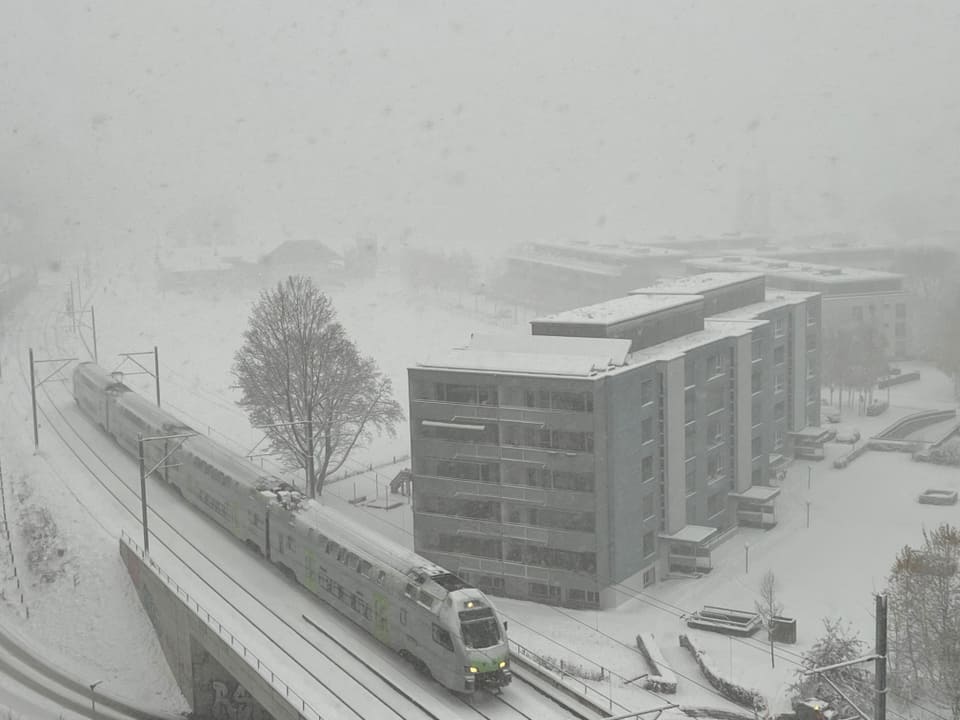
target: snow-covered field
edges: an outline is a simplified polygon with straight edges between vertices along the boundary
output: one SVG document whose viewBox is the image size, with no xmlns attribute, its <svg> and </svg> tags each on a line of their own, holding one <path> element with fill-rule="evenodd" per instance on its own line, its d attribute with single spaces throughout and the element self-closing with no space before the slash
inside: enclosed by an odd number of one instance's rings
<svg viewBox="0 0 960 720">
<path fill-rule="evenodd" d="M 785 687 L 792 681 L 800 655 L 818 636 L 823 616 L 839 616 L 851 622 L 865 640 L 873 642 L 872 593 L 883 588 L 888 568 L 900 546 L 919 543 L 922 528 L 960 520 L 958 507 L 920 506 L 914 498 L 927 487 L 960 489 L 960 471 L 911 461 L 904 454 L 870 452 L 840 471 L 830 461 L 850 447 L 830 444 L 827 461 L 790 467 L 778 503 L 779 526 L 767 532 L 741 529 L 713 553 L 714 572 L 699 579 L 668 580 L 648 589 L 620 587 L 629 598 L 616 611 L 578 612 L 503 599 L 496 602 L 511 620 L 511 637 L 539 653 L 590 669 L 602 667 L 618 675 L 597 685 L 627 707 L 651 707 L 660 701 L 618 680 L 647 672 L 633 645 L 637 632 L 654 632 L 679 680 L 678 703 L 735 708 L 715 694 L 677 641 L 682 615 L 706 604 L 752 609 L 761 577 L 768 568 L 776 573 L 785 614 L 798 619 L 798 645 L 778 645 L 775 670 L 762 643 L 694 632 L 720 670 L 769 697 L 775 711 L 786 709 Z M 8 594 L 3 610 L 6 620 L 62 665 L 94 680 L 106 678 L 114 693 L 170 711 L 184 708 L 117 554 L 115 538 L 97 524 L 98 505 L 81 505 L 74 496 L 90 497 L 87 478 L 65 470 L 54 439 L 41 428 L 41 454 L 33 456 L 27 390 L 17 368 L 28 343 L 51 355 L 77 349 L 70 330 L 52 331 L 55 308 L 72 276 L 65 274 L 44 276 L 45 284 L 17 314 L 30 320 L 16 339 L 8 334 L 3 346 L 3 463 L 8 509 L 33 529 L 44 554 L 26 589 L 30 620 Z M 100 364 L 113 368 L 120 364 L 117 353 L 159 350 L 163 405 L 242 453 L 250 451 L 260 438 L 234 404 L 229 369 L 257 289 L 236 293 L 209 289 L 187 295 L 156 292 L 149 261 L 115 256 L 94 261 L 94 282 L 85 281 L 84 293 L 96 307 Z M 492 305 L 408 288 L 403 280 L 382 270 L 379 278 L 329 290 L 341 318 L 365 354 L 371 354 L 394 383 L 397 399 L 407 405 L 406 368 L 419 359 L 465 341 L 473 331 L 528 332 L 523 319 L 498 318 Z M 403 543 L 412 544 L 409 504 L 387 511 L 349 505 L 340 498 L 379 493 L 410 450 L 405 424 L 394 439 L 385 438 L 359 453 L 347 469 L 399 460 L 382 470 L 330 484 L 327 500 Z M 891 389 L 891 410 L 875 419 L 844 410 L 843 427 L 857 428 L 865 438 L 916 409 L 954 407 L 948 380 L 924 365 L 922 381 Z M 151 377 L 127 376 L 129 384 L 152 393 Z M 16 561 L 26 563 L 23 541 Z"/>
</svg>

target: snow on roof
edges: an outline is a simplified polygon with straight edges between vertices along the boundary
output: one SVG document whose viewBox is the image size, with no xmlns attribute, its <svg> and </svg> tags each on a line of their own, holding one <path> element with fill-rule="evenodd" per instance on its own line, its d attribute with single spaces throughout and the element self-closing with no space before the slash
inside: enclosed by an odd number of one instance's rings
<svg viewBox="0 0 960 720">
<path fill-rule="evenodd" d="M 564 337 L 535 335 L 476 335 L 469 346 L 455 349 L 438 358 L 419 362 L 417 367 L 471 371 L 589 377 L 626 364 L 631 342 L 625 339 Z"/>
<path fill-rule="evenodd" d="M 629 295 L 587 306 L 573 309 L 534 319 L 533 323 L 566 323 L 571 324 L 614 325 L 673 308 L 696 303 L 702 303 L 702 297 L 695 295 L 671 295 L 645 294 L 643 295 Z"/>
<path fill-rule="evenodd" d="M 767 486 L 760 486 L 754 485 L 742 492 L 738 493 L 731 492 L 727 497 L 735 498 L 739 498 L 764 502 L 772 499 L 780 495 L 781 489 Z"/>
<path fill-rule="evenodd" d="M 621 268 L 612 265 L 570 258 L 555 258 L 531 255 L 509 255 L 506 260 L 536 265 L 553 267 L 609 277 L 619 277 L 622 273 Z"/>
<path fill-rule="evenodd" d="M 717 528 L 706 526 L 693 525 L 689 524 L 672 534 L 660 533 L 660 537 L 665 539 L 677 541 L 696 543 L 700 543 L 706 540 L 718 532 Z"/>
<path fill-rule="evenodd" d="M 772 276 L 827 284 L 844 283 L 853 280 L 887 280 L 902 279 L 902 275 L 880 271 L 846 266 L 827 265 L 752 255 L 739 255 L 737 256 L 721 256 L 694 258 L 686 262 L 689 266 L 706 270 L 731 270 L 761 273 Z"/>
<path fill-rule="evenodd" d="M 606 257 L 611 259 L 632 261 L 646 257 L 685 257 L 689 255 L 688 251 L 664 247 L 643 245 L 626 242 L 590 243 L 583 241 L 560 242 L 556 241 L 536 241 L 530 244 L 536 248 L 550 251 L 565 252 L 575 251 L 589 253 L 598 257 Z"/>
<path fill-rule="evenodd" d="M 766 325 L 770 322 L 766 320 L 750 320 L 746 319 L 742 320 L 717 320 L 712 317 L 707 317 L 705 320 L 705 329 L 716 330 L 724 333 L 729 336 L 735 337 L 750 334 L 754 328 Z"/>
<path fill-rule="evenodd" d="M 722 323 L 720 327 L 710 327 L 684 335 L 674 339 L 636 351 L 630 354 L 628 359 L 631 364 L 639 364 L 654 361 L 664 361 L 680 357 L 690 350 L 708 345 L 733 336 L 744 334 L 739 328 L 743 325 L 730 326 L 737 328 L 735 332 L 728 330 Z"/>
<path fill-rule="evenodd" d="M 760 314 L 769 311 L 806 303 L 810 299 L 816 297 L 821 293 L 813 292 L 779 290 L 767 288 L 766 299 L 760 302 L 750 304 L 711 316 L 705 320 L 720 321 L 750 322 L 757 320 Z"/>
<path fill-rule="evenodd" d="M 630 294 L 699 294 L 750 281 L 762 279 L 765 277 L 763 273 L 736 271 L 729 272 L 723 271 L 715 271 L 675 278 L 664 278 L 649 286 L 629 291 Z"/>
</svg>

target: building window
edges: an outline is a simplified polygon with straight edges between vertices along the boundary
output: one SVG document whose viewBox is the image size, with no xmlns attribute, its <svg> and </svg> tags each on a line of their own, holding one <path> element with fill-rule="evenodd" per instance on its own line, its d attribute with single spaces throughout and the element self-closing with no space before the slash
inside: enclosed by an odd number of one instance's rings
<svg viewBox="0 0 960 720">
<path fill-rule="evenodd" d="M 498 405 L 498 394 L 497 387 L 492 385 L 466 385 L 460 384 L 438 383 L 436 387 L 437 400 L 447 402 L 480 405 Z"/>
<path fill-rule="evenodd" d="M 712 456 L 708 461 L 708 482 L 715 482 L 724 476 L 724 456 L 718 453 Z"/>
<path fill-rule="evenodd" d="M 641 382 L 640 389 L 640 397 L 641 405 L 647 405 L 653 403 L 654 399 L 654 392 L 653 381 L 648 379 Z"/>
<path fill-rule="evenodd" d="M 693 389 L 688 389 L 685 393 L 685 422 L 690 422 L 694 420 L 695 416 L 695 411 L 696 391 Z"/>
<path fill-rule="evenodd" d="M 779 450 L 783 448 L 784 444 L 784 431 L 780 428 L 776 428 L 774 434 L 774 446 L 775 450 Z"/>
<path fill-rule="evenodd" d="M 816 376 L 817 372 L 816 362 L 812 359 L 808 359 L 807 366 L 807 378 L 813 378 Z"/>
<path fill-rule="evenodd" d="M 725 497 L 723 493 L 717 493 L 717 494 L 710 496 L 707 503 L 707 515 L 711 518 L 721 513 L 725 508 Z"/>
<path fill-rule="evenodd" d="M 708 423 L 708 441 L 713 445 L 720 444 L 723 440 L 722 423 L 717 421 Z"/>
<path fill-rule="evenodd" d="M 646 418 L 641 421 L 641 442 L 646 443 L 654 440 L 653 419 L 651 418 Z"/>
<path fill-rule="evenodd" d="M 645 558 L 652 556 L 655 552 L 656 548 L 655 541 L 655 532 L 651 531 L 643 536 L 642 546 L 643 556 Z"/>
<path fill-rule="evenodd" d="M 762 356 L 762 347 L 760 338 L 753 338 L 751 345 L 752 360 L 759 360 Z"/>
<path fill-rule="evenodd" d="M 650 568 L 643 572 L 642 579 L 642 583 L 644 588 L 652 586 L 656 581 L 656 568 Z"/>
<path fill-rule="evenodd" d="M 786 324 L 785 319 L 779 318 L 774 321 L 774 337 L 779 338 L 784 337 L 786 333 Z"/>
<path fill-rule="evenodd" d="M 784 364 L 785 360 L 785 347 L 781 345 L 774 349 L 774 361 L 775 365 L 779 365 Z"/>
<path fill-rule="evenodd" d="M 762 369 L 757 365 L 752 371 L 751 382 L 751 393 L 759 393 L 762 388 Z"/>
<path fill-rule="evenodd" d="M 708 390 L 707 399 L 707 406 L 706 410 L 708 415 L 723 409 L 725 405 L 725 395 L 724 388 L 718 384 Z"/>
<path fill-rule="evenodd" d="M 653 456 L 647 455 L 641 460 L 641 476 L 642 482 L 647 482 L 654 479 L 654 465 Z"/>
<path fill-rule="evenodd" d="M 775 404 L 774 409 L 774 420 L 782 420 L 785 416 L 785 405 L 784 401 L 780 401 Z"/>
<path fill-rule="evenodd" d="M 762 436 L 757 436 L 752 438 L 751 448 L 752 454 L 752 458 L 755 460 L 761 457 L 762 453 Z"/>
<path fill-rule="evenodd" d="M 723 358 L 721 354 L 717 353 L 709 356 L 707 360 L 707 374 L 708 378 L 714 377 L 723 373 Z"/>
<path fill-rule="evenodd" d="M 897 303 L 895 308 L 896 316 L 897 320 L 906 320 L 906 304 L 902 303 Z"/>
<path fill-rule="evenodd" d="M 906 335 L 906 326 L 904 322 L 898 321 L 895 326 L 895 334 L 896 338 L 904 338 Z"/>
<path fill-rule="evenodd" d="M 785 377 L 783 373 L 777 373 L 775 376 L 774 391 L 779 392 L 783 391 L 785 386 Z"/>
<path fill-rule="evenodd" d="M 696 440 L 695 425 L 691 424 L 687 426 L 685 436 L 685 456 L 687 459 L 694 457 L 696 450 Z"/>
<path fill-rule="evenodd" d="M 654 507 L 654 495 L 651 493 L 643 497 L 642 504 L 642 516 L 644 520 L 654 517 L 655 512 Z"/>
<path fill-rule="evenodd" d="M 685 386 L 689 387 L 695 384 L 695 380 L 694 363 L 692 359 L 688 357 L 685 361 Z"/>
<path fill-rule="evenodd" d="M 696 477 L 696 462 L 687 462 L 685 469 L 686 490 L 688 494 L 696 492 L 697 488 Z"/>
</svg>

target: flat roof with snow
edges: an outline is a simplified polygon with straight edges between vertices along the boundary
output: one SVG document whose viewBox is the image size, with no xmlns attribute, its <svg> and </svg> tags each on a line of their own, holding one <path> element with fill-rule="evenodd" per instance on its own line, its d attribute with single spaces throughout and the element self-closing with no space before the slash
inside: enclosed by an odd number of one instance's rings
<svg viewBox="0 0 960 720">
<path fill-rule="evenodd" d="M 565 252 L 575 251 L 586 252 L 599 257 L 603 256 L 618 260 L 634 260 L 649 257 L 685 257 L 690 255 L 687 251 L 657 246 L 634 244 L 626 242 L 616 243 L 597 243 L 575 242 L 536 241 L 530 244 L 537 249 Z"/>
<path fill-rule="evenodd" d="M 674 308 L 702 303 L 703 297 L 696 295 L 671 295 L 646 294 L 642 295 L 630 295 L 613 299 L 592 305 L 573 309 L 547 316 L 536 318 L 531 323 L 585 324 L 611 326 Z"/>
<path fill-rule="evenodd" d="M 623 339 L 566 337 L 535 335 L 475 335 L 468 346 L 453 349 L 444 355 L 417 363 L 417 367 L 448 370 L 584 377 L 591 377 L 626 365 L 631 341 Z"/>
<path fill-rule="evenodd" d="M 622 269 L 613 265 L 571 258 L 555 258 L 533 255 L 508 255 L 507 260 L 515 262 L 561 269 L 608 277 L 621 277 Z"/>
<path fill-rule="evenodd" d="M 632 352 L 629 356 L 629 363 L 634 364 L 642 364 L 654 361 L 664 361 L 681 357 L 687 352 L 696 348 L 705 346 L 749 331 L 748 326 L 742 324 L 732 325 L 728 327 L 721 323 L 716 327 L 710 327 L 687 334 L 665 342 Z M 737 328 L 732 332 L 729 328 Z"/>
<path fill-rule="evenodd" d="M 694 543 L 702 543 L 718 532 L 718 528 L 688 524 L 673 534 L 659 533 L 661 538 L 674 541 Z"/>
<path fill-rule="evenodd" d="M 704 320 L 719 321 L 733 321 L 742 322 L 756 321 L 759 315 L 769 311 L 806 303 L 809 299 L 817 297 L 820 293 L 815 292 L 779 290 L 767 288 L 765 301 L 750 304 L 711 316 Z"/>
<path fill-rule="evenodd" d="M 721 289 L 742 283 L 764 279 L 766 275 L 762 273 L 739 271 L 712 271 L 683 277 L 662 279 L 652 285 L 629 291 L 629 294 L 699 294 Z"/>
<path fill-rule="evenodd" d="M 723 271 L 730 270 L 759 273 L 784 278 L 826 284 L 846 283 L 852 280 L 902 280 L 902 275 L 880 271 L 845 266 L 829 265 L 787 260 L 761 256 L 748 255 L 744 256 L 721 256 L 694 258 L 686 262 L 691 267 L 714 271 Z"/>
</svg>

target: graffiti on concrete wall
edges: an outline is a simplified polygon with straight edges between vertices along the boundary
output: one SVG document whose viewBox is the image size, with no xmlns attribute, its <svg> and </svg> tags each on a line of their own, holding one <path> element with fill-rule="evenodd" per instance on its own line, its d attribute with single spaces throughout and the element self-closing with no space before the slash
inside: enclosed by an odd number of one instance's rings
<svg viewBox="0 0 960 720">
<path fill-rule="evenodd" d="M 194 678 L 194 716 L 198 718 L 217 720 L 272 720 L 272 716 L 263 708 L 244 686 L 239 683 L 233 676 L 203 645 L 197 637 L 191 637 L 191 650 Z"/>
</svg>

